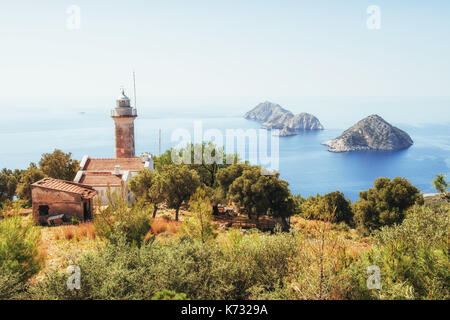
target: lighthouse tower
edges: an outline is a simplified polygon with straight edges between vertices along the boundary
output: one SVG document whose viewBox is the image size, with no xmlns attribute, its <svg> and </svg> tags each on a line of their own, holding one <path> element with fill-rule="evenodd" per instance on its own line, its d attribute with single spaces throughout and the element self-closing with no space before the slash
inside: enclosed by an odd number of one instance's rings
<svg viewBox="0 0 450 320">
<path fill-rule="evenodd" d="M 115 154 L 116 158 L 135 158 L 134 121 L 137 115 L 136 109 L 131 107 L 130 100 L 125 94 L 122 88 L 121 94 L 116 101 L 116 107 L 111 110 L 111 116 L 115 123 Z"/>
</svg>

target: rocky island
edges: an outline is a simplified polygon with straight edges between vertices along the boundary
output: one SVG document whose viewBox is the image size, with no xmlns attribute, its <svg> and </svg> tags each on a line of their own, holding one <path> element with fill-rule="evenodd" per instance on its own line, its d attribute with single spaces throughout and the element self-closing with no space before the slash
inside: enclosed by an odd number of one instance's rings
<svg viewBox="0 0 450 320">
<path fill-rule="evenodd" d="M 294 115 L 293 113 L 281 107 L 280 105 L 266 101 L 258 105 L 253 109 L 245 114 L 243 118 L 260 122 L 265 129 L 280 129 L 279 135 L 284 136 L 295 135 L 298 131 L 305 130 L 323 130 L 324 128 L 318 119 L 314 116 L 308 113 L 302 113 Z"/>
<path fill-rule="evenodd" d="M 407 133 L 391 125 L 378 115 L 370 115 L 342 133 L 340 136 L 332 140 L 324 142 L 323 144 L 329 147 L 329 152 L 343 152 L 369 150 L 377 150 L 394 151 L 409 148 L 413 143 L 413 141 Z"/>
</svg>

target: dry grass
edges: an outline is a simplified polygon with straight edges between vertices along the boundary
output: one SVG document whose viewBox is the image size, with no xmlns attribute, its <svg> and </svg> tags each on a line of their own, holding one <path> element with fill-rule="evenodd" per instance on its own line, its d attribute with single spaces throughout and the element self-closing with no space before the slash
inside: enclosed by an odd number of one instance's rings
<svg viewBox="0 0 450 320">
<path fill-rule="evenodd" d="M 169 220 L 166 218 L 157 218 L 155 219 L 154 219 L 151 225 L 151 230 L 152 234 L 156 235 L 164 232 L 168 232 L 174 234 L 176 234 L 181 224 L 182 223 L 178 221 Z"/>
<path fill-rule="evenodd" d="M 95 240 L 97 236 L 95 230 L 95 228 L 92 222 L 88 222 L 84 223 L 81 223 L 77 225 L 65 225 L 53 230 L 55 240 L 58 240 L 62 239 L 79 241 L 84 239 L 88 239 Z"/>
<path fill-rule="evenodd" d="M 312 242 L 317 241 L 321 236 L 322 231 L 325 229 L 332 238 L 340 238 L 347 253 L 355 257 L 359 255 L 363 251 L 369 249 L 373 244 L 372 238 L 361 238 L 355 229 L 347 228 L 337 224 L 315 220 L 309 220 L 296 216 L 291 218 L 291 226 L 301 232 L 305 238 Z"/>
<path fill-rule="evenodd" d="M 151 225 L 151 229 L 150 230 L 147 234 L 144 240 L 145 241 L 147 241 L 153 237 L 157 235 L 163 235 L 173 234 L 171 235 L 177 234 L 182 222 L 178 221 L 179 222 L 172 220 L 171 219 L 165 216 L 163 217 L 159 217 L 154 219 Z"/>
<path fill-rule="evenodd" d="M 103 248 L 106 242 L 95 234 L 92 223 L 83 223 L 79 225 L 68 225 L 48 227 L 40 227 L 42 236 L 41 245 L 39 256 L 45 256 L 45 268 L 34 277 L 33 281 L 42 281 L 45 277 L 45 272 L 52 269 L 57 269 L 62 272 L 65 272 L 65 269 L 68 265 L 73 264 L 82 256 L 88 253 L 94 253 Z M 26 219 L 31 219 L 31 216 L 23 218 Z M 68 235 L 67 239 L 65 236 L 66 232 Z"/>
<path fill-rule="evenodd" d="M 32 213 L 32 209 L 30 208 L 25 208 L 9 209 L 8 207 L 8 209 L 3 212 L 5 213 L 3 213 L 5 217 L 20 216 L 26 216 L 31 214 Z"/>
</svg>

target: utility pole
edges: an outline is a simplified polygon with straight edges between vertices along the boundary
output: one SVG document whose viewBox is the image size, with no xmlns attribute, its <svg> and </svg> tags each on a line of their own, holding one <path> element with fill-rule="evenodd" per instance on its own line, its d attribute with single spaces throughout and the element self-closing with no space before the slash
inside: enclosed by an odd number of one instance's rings
<svg viewBox="0 0 450 320">
<path fill-rule="evenodd" d="M 161 154 L 161 128 L 159 128 L 159 137 L 158 141 L 159 139 L 158 148 L 158 156 L 162 155 Z"/>
</svg>

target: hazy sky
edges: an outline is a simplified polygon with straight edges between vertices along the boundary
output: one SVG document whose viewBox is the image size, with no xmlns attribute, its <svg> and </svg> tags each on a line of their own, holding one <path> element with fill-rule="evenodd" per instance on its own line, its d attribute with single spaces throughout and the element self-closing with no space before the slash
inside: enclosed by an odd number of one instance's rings
<svg viewBox="0 0 450 320">
<path fill-rule="evenodd" d="M 337 96 L 450 96 L 450 1 L 381 0 L 303 1 L 224 0 L 104 1 L 97 0 L 11 1 L 0 0 L 0 91 L 3 101 L 0 107 L 8 107 L 4 101 L 44 101 L 48 97 L 54 98 L 115 97 L 121 84 L 131 88 L 131 71 L 136 68 L 138 79 L 138 88 L 140 96 L 180 98 L 185 97 L 216 97 Z M 381 30 L 369 30 L 365 24 L 368 16 L 366 12 L 368 5 L 378 5 L 381 10 Z M 81 10 L 80 30 L 69 30 L 65 24 L 69 16 L 66 11 L 70 5 L 77 5 Z"/>
</svg>

